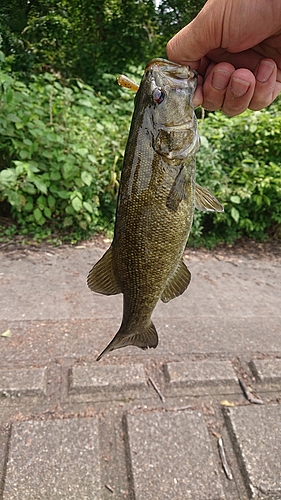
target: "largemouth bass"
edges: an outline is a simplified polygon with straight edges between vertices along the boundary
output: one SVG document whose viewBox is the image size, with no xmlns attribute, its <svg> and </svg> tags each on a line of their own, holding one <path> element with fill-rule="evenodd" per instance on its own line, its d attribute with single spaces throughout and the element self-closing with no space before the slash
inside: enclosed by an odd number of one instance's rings
<svg viewBox="0 0 281 500">
<path fill-rule="evenodd" d="M 190 273 L 183 261 L 183 254 L 193 221 L 194 207 L 204 210 L 223 211 L 222 206 L 208 191 L 195 183 L 196 166 L 195 155 L 199 146 L 197 123 L 192 101 L 197 82 L 197 74 L 186 66 L 182 66 L 163 59 L 155 59 L 147 64 L 143 77 L 135 98 L 135 107 L 125 153 L 118 198 L 114 236 L 111 246 L 90 271 L 86 282 L 92 291 L 107 295 L 123 293 L 123 317 L 121 326 L 113 339 L 97 358 L 99 360 L 105 353 L 126 346 L 133 345 L 145 349 L 158 346 L 158 337 L 156 329 L 151 319 L 152 312 L 160 298 L 164 303 L 182 294 L 189 284 L 191 277 Z"/>
</svg>

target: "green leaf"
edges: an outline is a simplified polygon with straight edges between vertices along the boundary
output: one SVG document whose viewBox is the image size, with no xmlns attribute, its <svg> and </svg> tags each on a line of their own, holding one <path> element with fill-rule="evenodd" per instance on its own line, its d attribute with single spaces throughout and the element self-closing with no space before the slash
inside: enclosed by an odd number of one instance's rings
<svg viewBox="0 0 281 500">
<path fill-rule="evenodd" d="M 39 208 L 35 208 L 35 210 L 33 212 L 34 217 L 37 223 L 41 224 L 42 222 L 43 217 L 42 212 Z"/>
<path fill-rule="evenodd" d="M 96 130 L 101 133 L 105 132 L 104 131 L 104 126 L 100 123 L 97 122 L 96 125 Z"/>
<path fill-rule="evenodd" d="M 7 104 L 10 104 L 12 102 L 14 95 L 13 91 L 11 90 L 13 89 L 7 89 L 6 94 L 6 100 Z"/>
<path fill-rule="evenodd" d="M 36 193 L 36 189 L 34 185 L 30 182 L 24 180 L 21 184 L 21 190 L 25 192 L 32 195 Z"/>
<path fill-rule="evenodd" d="M 91 217 L 90 214 L 86 212 L 85 214 L 84 212 L 84 217 L 88 223 L 89 225 L 91 221 Z"/>
<path fill-rule="evenodd" d="M 26 150 L 21 150 L 19 153 L 20 158 L 24 160 L 25 159 L 29 158 L 29 152 Z"/>
<path fill-rule="evenodd" d="M 89 161 L 95 164 L 97 164 L 97 159 L 94 155 L 90 154 L 88 156 L 87 154 L 87 158 L 89 159 Z"/>
<path fill-rule="evenodd" d="M 38 197 L 37 202 L 38 206 L 40 210 L 43 210 L 46 205 L 46 199 L 45 197 L 41 195 L 41 196 Z"/>
<path fill-rule="evenodd" d="M 73 215 L 75 214 L 75 212 L 72 206 L 70 205 L 69 205 L 65 208 L 65 212 L 68 214 Z"/>
<path fill-rule="evenodd" d="M 70 197 L 70 193 L 68 191 L 64 190 L 59 190 L 61 191 L 57 191 L 57 195 L 61 198 L 64 199 L 68 199 Z"/>
<path fill-rule="evenodd" d="M 16 160 L 13 162 L 16 166 L 16 168 L 15 170 L 17 174 L 17 175 L 21 175 L 26 172 L 28 167 L 28 163 Z"/>
<path fill-rule="evenodd" d="M 7 117 L 6 117 L 8 121 L 15 122 L 13 123 L 18 122 L 20 121 L 20 120 L 18 116 L 14 113 L 8 113 Z"/>
<path fill-rule="evenodd" d="M 8 195 L 8 200 L 11 205 L 17 208 L 21 208 L 21 197 L 19 193 L 15 191 L 10 191 Z"/>
<path fill-rule="evenodd" d="M 15 125 L 16 130 L 22 130 L 20 129 L 24 128 L 25 124 L 26 123 L 20 122 L 16 122 Z"/>
<path fill-rule="evenodd" d="M 200 145 L 206 148 L 210 147 L 209 146 L 209 142 L 207 138 L 205 136 L 201 135 L 200 138 Z"/>
<path fill-rule="evenodd" d="M 33 181 L 38 190 L 44 193 L 45 194 L 47 194 L 47 186 L 37 177 L 36 179 L 35 177 Z"/>
<path fill-rule="evenodd" d="M 48 206 L 51 208 L 49 209 L 53 209 L 55 206 L 56 202 L 55 198 L 51 195 L 49 195 L 47 199 L 48 203 Z"/>
<path fill-rule="evenodd" d="M 72 205 L 75 211 L 78 212 L 80 211 L 82 207 L 82 203 L 81 199 L 77 196 L 73 198 L 71 204 L 72 202 Z"/>
<path fill-rule="evenodd" d="M 85 171 L 84 170 L 81 174 L 81 178 L 84 183 L 88 186 L 90 186 L 92 182 L 93 177 L 92 176 L 89 172 Z"/>
<path fill-rule="evenodd" d="M 83 206 L 88 212 L 93 213 L 93 209 L 91 204 L 88 202 L 83 202 Z"/>
<path fill-rule="evenodd" d="M 263 199 L 262 195 L 258 194 L 257 194 L 253 196 L 253 198 L 255 201 L 257 206 L 260 207 L 262 205 Z"/>
<path fill-rule="evenodd" d="M 68 179 L 73 177 L 73 173 L 74 165 L 71 163 L 67 163 L 63 165 L 62 170 L 63 175 L 64 179 Z"/>
<path fill-rule="evenodd" d="M 44 212 L 43 210 L 45 217 L 50 218 L 51 218 L 52 214 L 51 210 L 49 209 L 51 208 L 45 207 L 44 208 Z"/>
<path fill-rule="evenodd" d="M 25 211 L 29 212 L 33 211 L 33 203 L 30 201 L 28 201 L 25 205 L 24 210 L 25 208 Z"/>
<path fill-rule="evenodd" d="M 40 221 L 42 217 L 42 213 L 40 209 L 41 208 L 35 208 L 35 210 L 33 210 L 34 220 L 35 218 L 36 222 L 39 222 Z"/>
<path fill-rule="evenodd" d="M 17 177 L 15 170 L 16 169 L 8 168 L 10 169 L 5 169 L 1 171 L 0 172 L 0 184 L 2 183 L 7 186 L 16 181 Z"/>
<path fill-rule="evenodd" d="M 50 173 L 50 179 L 53 180 L 59 180 L 61 179 L 61 175 L 60 172 L 52 170 Z"/>
<path fill-rule="evenodd" d="M 93 107 L 93 103 L 90 101 L 86 99 L 80 99 L 79 98 L 78 103 L 81 105 L 92 108 Z"/>
<path fill-rule="evenodd" d="M 72 192 L 70 196 L 71 200 L 75 198 L 76 197 L 78 197 L 81 201 L 83 198 L 82 193 L 80 191 L 76 190 L 73 192 Z"/>
<path fill-rule="evenodd" d="M 27 138 L 24 138 L 23 141 L 24 144 L 31 147 L 33 144 L 31 140 Z"/>
<path fill-rule="evenodd" d="M 42 120 L 38 119 L 34 119 L 33 122 L 37 129 L 38 128 L 44 129 L 46 128 L 45 124 Z"/>
<path fill-rule="evenodd" d="M 231 210 L 231 215 L 233 219 L 234 219 L 236 223 L 238 223 L 240 216 L 239 211 L 234 207 L 232 207 Z"/>
<path fill-rule="evenodd" d="M 53 153 L 51 151 L 47 150 L 46 150 L 42 152 L 42 155 L 47 158 L 51 159 L 53 157 Z"/>
<path fill-rule="evenodd" d="M 70 216 L 67 217 L 66 216 L 63 222 L 63 227 L 68 227 L 72 225 L 73 223 L 73 218 Z"/>
<path fill-rule="evenodd" d="M 240 204 L 241 200 L 240 196 L 236 195 L 234 195 L 230 197 L 231 202 L 238 204 Z"/>
<path fill-rule="evenodd" d="M 88 153 L 88 149 L 86 148 L 80 147 L 76 149 L 77 154 L 78 154 L 83 157 L 86 157 Z"/>
<path fill-rule="evenodd" d="M 40 168 L 38 167 L 38 163 L 34 161 L 30 161 L 29 163 L 25 163 L 26 168 L 33 173 L 37 173 L 40 172 Z"/>
</svg>

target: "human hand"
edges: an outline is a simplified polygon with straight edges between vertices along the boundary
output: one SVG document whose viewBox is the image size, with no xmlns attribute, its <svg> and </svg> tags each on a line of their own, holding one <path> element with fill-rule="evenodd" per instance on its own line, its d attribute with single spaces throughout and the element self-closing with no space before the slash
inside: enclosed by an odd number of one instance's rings
<svg viewBox="0 0 281 500">
<path fill-rule="evenodd" d="M 198 84 L 194 97 L 194 106 L 201 105 L 207 109 L 212 110 L 222 109 L 225 114 L 232 116 L 242 113 L 245 109 L 258 110 L 270 104 L 281 91 L 281 0 L 253 0 L 249 1 L 241 0 L 208 0 L 195 19 L 172 38 L 167 45 L 168 58 L 173 61 L 190 67 L 198 71 Z"/>
</svg>

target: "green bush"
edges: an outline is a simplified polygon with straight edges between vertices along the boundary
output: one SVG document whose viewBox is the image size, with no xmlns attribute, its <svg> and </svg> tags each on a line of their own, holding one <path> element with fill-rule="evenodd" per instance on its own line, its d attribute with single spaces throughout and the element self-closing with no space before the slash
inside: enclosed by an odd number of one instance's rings
<svg viewBox="0 0 281 500">
<path fill-rule="evenodd" d="M 232 243 L 237 239 L 245 235 L 263 242 L 270 234 L 280 232 L 281 222 L 281 120 L 280 112 L 281 101 L 277 100 L 268 109 L 256 112 L 246 111 L 240 116 L 229 118 L 219 112 L 209 114 L 207 118 L 199 123 L 199 129 L 201 136 L 201 146 L 197 156 L 197 181 L 211 190 L 218 198 L 224 206 L 225 213 L 215 215 L 196 212 L 191 240 L 192 244 L 203 244 L 212 245 L 221 241 Z"/>
<path fill-rule="evenodd" d="M 127 92 L 120 90 L 120 97 L 111 101 L 103 96 L 95 94 L 92 88 L 78 81 L 70 86 L 64 86 L 51 74 L 34 77 L 32 82 L 26 85 L 4 72 L 0 73 L 0 202 L 7 202 L 11 208 L 11 213 L 21 232 L 43 237 L 51 233 L 67 231 L 77 238 L 101 229 L 111 221 L 114 216 L 119 173 L 129 125 L 133 102 Z"/>
<path fill-rule="evenodd" d="M 0 72 L 0 208 L 7 207 L 16 223 L 18 234 L 28 234 L 40 239 L 55 234 L 77 240 L 103 229 L 112 230 L 115 212 L 119 177 L 133 108 L 133 95 L 129 91 L 121 89 L 105 96 L 94 92 L 92 88 L 78 81 L 63 83 L 50 73 L 35 77 L 27 84 L 20 81 L 6 69 Z M 280 142 L 281 130 L 280 101 L 276 100 L 268 109 L 258 112 L 249 111 L 231 119 L 218 112 L 209 114 L 203 121 L 199 119 L 199 130 L 201 137 L 201 146 L 197 156 L 197 182 L 211 190 L 224 205 L 225 213 L 215 214 L 196 212 L 189 244 L 211 246 L 223 241 L 230 243 L 245 235 L 260 240 L 275 232 L 280 234 L 281 220 L 281 149 Z M 113 75 L 103 75 L 107 88 L 118 89 Z M 16 229 L 10 227 L 6 232 L 7 237 L 12 235 Z M 0 51 L 0 64 L 6 63 Z"/>
</svg>

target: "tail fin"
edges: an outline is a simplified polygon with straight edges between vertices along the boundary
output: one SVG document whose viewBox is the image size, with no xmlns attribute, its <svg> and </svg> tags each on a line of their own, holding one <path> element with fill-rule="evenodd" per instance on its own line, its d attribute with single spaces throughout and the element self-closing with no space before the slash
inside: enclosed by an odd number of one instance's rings
<svg viewBox="0 0 281 500">
<path fill-rule="evenodd" d="M 101 353 L 97 358 L 97 362 L 102 358 L 104 354 L 117 349 L 131 345 L 136 346 L 144 350 L 148 348 L 156 348 L 158 344 L 158 337 L 156 329 L 153 323 L 151 322 L 148 328 L 144 329 L 141 333 L 134 334 L 126 333 L 126 329 L 121 325 L 120 329 L 112 340 L 108 345 Z"/>
</svg>

